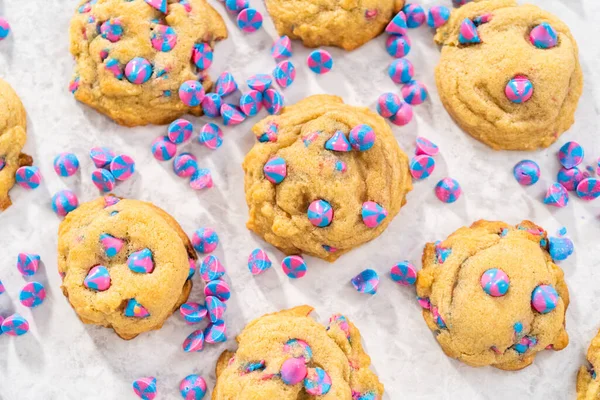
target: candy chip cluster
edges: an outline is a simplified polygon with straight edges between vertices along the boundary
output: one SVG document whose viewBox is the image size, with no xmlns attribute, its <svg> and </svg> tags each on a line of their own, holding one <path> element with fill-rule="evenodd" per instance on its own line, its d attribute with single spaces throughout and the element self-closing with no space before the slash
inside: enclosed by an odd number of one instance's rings
<svg viewBox="0 0 600 400">
<path fill-rule="evenodd" d="M 135 172 L 135 162 L 132 157 L 125 154 L 118 154 L 107 147 L 95 147 L 91 149 L 89 154 L 92 161 L 97 169 L 92 172 L 92 181 L 99 190 L 104 193 L 112 191 L 115 187 L 118 181 L 127 181 Z"/>
</svg>

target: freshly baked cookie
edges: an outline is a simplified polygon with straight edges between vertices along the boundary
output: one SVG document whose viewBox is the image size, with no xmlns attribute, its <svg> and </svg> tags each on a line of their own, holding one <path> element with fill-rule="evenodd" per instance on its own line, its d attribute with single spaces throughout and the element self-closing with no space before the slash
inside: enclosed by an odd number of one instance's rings
<svg viewBox="0 0 600 400">
<path fill-rule="evenodd" d="M 301 39 L 306 47 L 335 46 L 350 50 L 356 49 L 380 34 L 396 13 L 400 11 L 404 4 L 404 0 L 299 0 L 295 1 L 283 0 L 265 0 L 266 7 L 272 18 L 280 36 L 286 35 L 292 39 Z"/>
<path fill-rule="evenodd" d="M 120 199 L 109 195 L 81 205 L 67 216 L 59 227 L 58 254 L 58 270 L 63 279 L 62 290 L 76 312 L 83 322 L 113 328 L 122 339 L 130 339 L 143 332 L 160 328 L 171 313 L 187 300 L 192 284 L 188 279 L 190 259 L 195 260 L 196 255 L 188 238 L 174 219 L 163 210 L 149 203 L 135 200 Z"/>
<path fill-rule="evenodd" d="M 589 363 L 589 366 L 582 366 L 579 371 L 577 378 L 577 400 L 596 400 L 600 399 L 600 380 L 597 375 L 597 372 L 600 368 L 600 331 L 595 338 L 591 342 L 587 354 L 587 359 Z"/>
<path fill-rule="evenodd" d="M 71 22 L 70 33 L 71 43 L 70 48 L 76 62 L 74 77 L 69 88 L 78 100 L 105 114 L 120 124 L 128 126 L 168 123 L 186 113 L 201 115 L 201 108 L 197 103 L 184 104 L 179 95 L 183 82 L 200 80 L 205 91 L 212 87 L 212 82 L 204 70 L 210 66 L 215 42 L 227 37 L 226 27 L 220 15 L 204 0 L 129 0 L 92 0 L 81 2 Z M 164 5 L 164 12 L 149 4 Z"/>
<path fill-rule="evenodd" d="M 423 268 L 417 275 L 417 293 L 419 302 L 423 308 L 423 315 L 428 327 L 436 333 L 436 338 L 447 355 L 473 366 L 491 366 L 506 370 L 518 370 L 531 364 L 538 352 L 545 349 L 560 350 L 568 345 L 568 336 L 565 330 L 565 314 L 569 301 L 569 296 L 562 270 L 554 264 L 547 250 L 548 244 L 546 232 L 531 222 L 525 220 L 515 227 L 500 222 L 477 221 L 470 228 L 464 227 L 455 232 L 442 242 L 428 243 L 425 247 L 423 257 Z"/>
<path fill-rule="evenodd" d="M 440 62 L 436 69 L 436 81 L 441 99 L 446 109 L 461 128 L 477 139 L 497 150 L 532 150 L 550 145 L 573 124 L 575 110 L 582 91 L 583 80 L 577 45 L 568 27 L 556 17 L 533 5 L 518 5 L 516 0 L 491 0 L 471 3 L 453 11 L 449 21 L 437 30 L 435 41 L 442 46 Z"/>
<path fill-rule="evenodd" d="M 26 142 L 26 113 L 22 103 L 16 93 L 8 83 L 0 79 L 0 211 L 6 209 L 12 204 L 8 193 L 15 183 L 15 173 L 19 167 L 32 165 L 32 158 L 26 154 L 20 153 Z"/>
<path fill-rule="evenodd" d="M 287 254 L 306 253 L 331 261 L 354 248 L 379 236 L 397 214 L 404 203 L 406 195 L 412 188 L 407 157 L 402 151 L 385 120 L 369 109 L 347 105 L 337 96 L 314 95 L 292 106 L 285 107 L 279 116 L 269 116 L 254 126 L 253 130 L 259 141 L 249 152 L 244 161 L 246 198 L 249 208 L 248 228 Z"/>
<path fill-rule="evenodd" d="M 313 398 L 343 400 L 380 400 L 384 389 L 378 378 L 369 368 L 371 360 L 362 347 L 360 334 L 357 328 L 344 316 L 337 314 L 331 317 L 329 325 L 326 329 L 308 316 L 314 308 L 308 306 L 298 307 L 263 316 L 249 323 L 237 338 L 238 348 L 236 352 L 224 351 L 219 359 L 216 368 L 217 382 L 212 396 L 212 400 L 255 399 L 263 399 L 292 400 Z"/>
</svg>

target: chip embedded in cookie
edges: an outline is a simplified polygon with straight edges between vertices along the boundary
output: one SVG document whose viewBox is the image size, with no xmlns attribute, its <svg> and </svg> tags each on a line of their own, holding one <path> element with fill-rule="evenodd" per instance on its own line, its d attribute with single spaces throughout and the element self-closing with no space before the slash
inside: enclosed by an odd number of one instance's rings
<svg viewBox="0 0 600 400">
<path fill-rule="evenodd" d="M 588 361 L 588 364 L 580 367 L 577 377 L 577 382 L 576 386 L 577 394 L 577 400 L 596 400 L 600 395 L 600 378 L 597 372 L 600 367 L 600 331 L 592 340 L 588 349 L 586 357 Z"/>
<path fill-rule="evenodd" d="M 447 111 L 460 127 L 472 136 L 496 150 L 534 150 L 548 147 L 573 124 L 575 111 L 582 92 L 583 78 L 576 41 L 567 26 L 557 17 L 531 4 L 518 5 L 516 0 L 487 0 L 467 4 L 453 11 L 448 22 L 437 30 L 435 41 L 442 46 L 440 61 L 436 69 L 436 81 L 441 99 Z"/>
<path fill-rule="evenodd" d="M 313 255 L 332 262 L 343 254 L 377 237 L 384 231 L 406 201 L 406 195 L 412 188 L 407 156 L 400 148 L 389 126 L 384 119 L 369 109 L 347 105 L 338 97 L 326 95 L 315 95 L 307 98 L 292 106 L 285 107 L 279 116 L 267 117 L 252 128 L 258 140 L 244 160 L 246 198 L 249 208 L 248 228 L 287 254 L 294 255 L 301 253 Z"/>
<path fill-rule="evenodd" d="M 444 241 L 426 244 L 423 256 L 423 269 L 419 272 L 416 285 L 418 298 L 423 310 L 423 316 L 429 328 L 435 332 L 437 340 L 446 354 L 472 366 L 491 366 L 506 370 L 517 370 L 530 366 L 538 352 L 545 350 L 561 350 L 567 346 L 569 340 L 565 327 L 565 315 L 569 302 L 569 295 L 563 272 L 553 261 L 548 251 L 547 234 L 543 229 L 528 221 L 524 221 L 516 226 L 482 220 L 456 231 Z"/>
</svg>

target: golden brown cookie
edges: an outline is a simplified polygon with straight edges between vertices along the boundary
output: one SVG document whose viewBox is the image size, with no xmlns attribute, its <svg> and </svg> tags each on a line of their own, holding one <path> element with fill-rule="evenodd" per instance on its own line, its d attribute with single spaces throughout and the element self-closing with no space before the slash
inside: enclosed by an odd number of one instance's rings
<svg viewBox="0 0 600 400">
<path fill-rule="evenodd" d="M 600 367 L 600 331 L 591 342 L 587 354 L 587 359 L 589 363 L 589 366 L 582 366 L 578 372 L 577 381 L 577 400 L 596 400 L 600 399 L 600 380 L 599 380 L 596 372 Z"/>
<path fill-rule="evenodd" d="M 438 29 L 434 40 L 442 46 L 440 61 L 436 69 L 436 81 L 441 99 L 446 109 L 460 127 L 475 138 L 497 150 L 533 150 L 550 145 L 573 124 L 575 111 L 582 91 L 583 79 L 576 42 L 567 26 L 555 16 L 533 5 L 528 4 L 519 6 L 515 0 L 490 0 L 471 3 L 453 11 L 448 23 Z M 542 48 L 535 46 L 530 38 L 531 31 L 542 23 L 548 23 L 557 34 L 557 45 L 549 48 Z M 464 20 L 474 22 L 481 43 L 460 44 L 458 39 Z M 514 87 L 508 84 L 514 78 L 529 80 L 532 86 L 532 96 L 519 104 L 524 98 L 513 98 Z M 517 80 L 517 87 L 524 88 Z"/>
<path fill-rule="evenodd" d="M 378 378 L 369 368 L 371 360 L 362 347 L 360 334 L 357 328 L 344 316 L 337 314 L 331 317 L 329 325 L 327 329 L 308 316 L 314 308 L 308 306 L 298 307 L 263 316 L 249 323 L 237 338 L 238 348 L 236 352 L 224 351 L 216 366 L 217 383 L 212 395 L 212 400 L 231 400 L 235 399 L 254 400 L 274 399 L 283 400 L 319 398 L 324 400 L 381 399 L 384 389 Z"/>
<path fill-rule="evenodd" d="M 120 0 L 98 0 L 94 1 L 81 1 L 71 22 L 70 33 L 71 43 L 70 48 L 76 62 L 74 77 L 70 87 L 76 98 L 123 125 L 130 126 L 168 123 L 188 112 L 197 115 L 201 114 L 201 106 L 190 107 L 181 101 L 178 94 L 180 86 L 187 81 L 200 79 L 205 90 L 209 91 L 213 84 L 203 69 L 209 66 L 201 61 L 195 63 L 193 59 L 194 46 L 204 44 L 213 49 L 216 42 L 227 37 L 226 27 L 220 15 L 205 0 L 165 1 L 167 12 L 163 13 L 143 0 L 124 1 Z M 143 69 L 132 69 L 131 77 L 138 75 L 137 83 L 132 83 L 127 76 L 126 66 L 139 56 L 151 64 L 150 73 L 145 75 Z"/>
<path fill-rule="evenodd" d="M 129 339 L 149 330 L 159 329 L 174 310 L 187 300 L 192 284 L 188 278 L 190 262 L 196 259 L 196 254 L 188 238 L 174 219 L 163 210 L 149 203 L 136 200 L 122 199 L 109 195 L 81 205 L 67 216 L 59 227 L 58 254 L 58 270 L 63 279 L 62 290 L 81 320 L 85 323 L 100 325 L 111 328 L 122 338 Z"/>
<path fill-rule="evenodd" d="M 298 0 L 294 1 L 284 0 L 265 0 L 267 9 L 273 20 L 280 36 L 286 35 L 292 39 L 301 39 L 306 47 L 335 46 L 350 50 L 356 49 L 380 34 L 395 14 L 401 10 L 404 4 L 404 0 Z"/>
<path fill-rule="evenodd" d="M 407 156 L 403 153 L 385 120 L 368 109 L 344 104 L 339 97 L 327 95 L 315 95 L 305 99 L 295 105 L 284 108 L 280 115 L 267 117 L 252 128 L 259 141 L 249 152 L 244 160 L 246 200 L 250 209 L 247 227 L 287 254 L 306 253 L 331 261 L 354 248 L 379 236 L 397 214 L 406 201 L 405 196 L 412 188 Z M 348 142 L 353 136 L 348 133 L 366 125 L 375 138 L 372 148 L 365 151 L 355 150 Z M 324 205 L 330 206 L 320 219 L 310 213 L 321 210 L 314 205 Z M 346 146 L 345 151 L 336 151 L 325 148 L 333 141 L 338 150 Z M 377 207 L 384 208 L 388 216 L 381 220 L 384 215 Z"/>
<path fill-rule="evenodd" d="M 15 173 L 19 167 L 32 165 L 33 161 L 31 157 L 25 154 L 21 153 L 26 141 L 26 113 L 22 103 L 18 96 L 8 83 L 0 79 L 0 211 L 4 210 L 12 204 L 8 193 L 15 183 Z"/>
<path fill-rule="evenodd" d="M 506 370 L 518 370 L 531 364 L 537 353 L 546 349 L 561 350 L 568 345 L 568 336 L 565 327 L 565 315 L 569 300 L 569 295 L 562 271 L 552 260 L 547 250 L 548 246 L 546 232 L 531 222 L 525 221 L 514 227 L 501 222 L 482 221 L 475 222 L 470 228 L 463 227 L 441 242 L 426 244 L 423 256 L 423 268 L 417 275 L 417 295 L 423 310 L 424 319 L 447 355 L 473 366 L 492 366 Z"/>
</svg>

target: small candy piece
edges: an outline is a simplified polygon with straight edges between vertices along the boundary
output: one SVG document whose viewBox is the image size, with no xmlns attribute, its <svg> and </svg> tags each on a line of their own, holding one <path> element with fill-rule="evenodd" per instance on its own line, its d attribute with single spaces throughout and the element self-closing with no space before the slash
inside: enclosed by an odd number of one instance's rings
<svg viewBox="0 0 600 400">
<path fill-rule="evenodd" d="M 439 153 L 439 147 L 434 143 L 427 139 L 420 136 L 416 138 L 416 155 L 425 155 L 434 156 Z"/>
<path fill-rule="evenodd" d="M 186 302 L 180 306 L 179 310 L 181 315 L 185 320 L 188 325 L 196 324 L 200 322 L 207 316 L 208 312 L 206 306 L 198 303 L 192 302 Z"/>
<path fill-rule="evenodd" d="M 205 92 L 203 87 L 201 83 L 193 80 L 189 80 L 182 83 L 180 87 L 178 92 L 180 100 L 186 105 L 191 107 L 195 107 L 200 105 L 205 96 Z"/>
<path fill-rule="evenodd" d="M 28 282 L 23 288 L 20 293 L 19 298 L 19 302 L 26 307 L 33 308 L 41 305 L 46 297 L 46 292 L 43 285 L 38 282 Z"/>
<path fill-rule="evenodd" d="M 154 268 L 153 256 L 151 250 L 147 248 L 141 250 L 130 254 L 127 261 L 127 264 L 130 270 L 137 273 L 142 273 L 144 274 L 153 272 Z"/>
<path fill-rule="evenodd" d="M 537 163 L 531 160 L 523 160 L 516 164 L 513 170 L 513 174 L 515 178 L 519 184 L 528 186 L 534 184 L 539 181 L 540 173 L 540 169 Z"/>
<path fill-rule="evenodd" d="M 237 25 L 242 31 L 247 33 L 251 33 L 255 32 L 261 28 L 263 23 L 263 19 L 262 14 L 255 9 L 251 8 L 246 8 L 239 13 L 237 17 Z"/>
<path fill-rule="evenodd" d="M 79 162 L 77 156 L 74 154 L 65 152 L 58 155 L 54 160 L 54 169 L 56 173 L 60 176 L 65 177 L 69 177 L 73 175 L 78 171 L 79 167 Z"/>
<path fill-rule="evenodd" d="M 572 254 L 574 250 L 574 246 L 572 241 L 568 238 L 562 237 L 557 238 L 555 237 L 549 237 L 549 252 L 551 256 L 554 261 L 562 261 L 568 258 Z"/>
<path fill-rule="evenodd" d="M 190 187 L 195 190 L 199 190 L 213 187 L 213 183 L 211 174 L 209 169 L 199 168 L 192 176 L 190 182 Z"/>
<path fill-rule="evenodd" d="M 132 298 L 128 300 L 125 310 L 124 314 L 128 317 L 143 318 L 148 317 L 150 314 L 146 308 L 140 304 L 137 300 Z"/>
<path fill-rule="evenodd" d="M 414 66 L 409 60 L 404 58 L 400 58 L 393 61 L 388 68 L 388 74 L 392 81 L 398 84 L 407 83 L 411 81 L 414 75 Z"/>
<path fill-rule="evenodd" d="M 232 126 L 237 125 L 243 122 L 247 117 L 235 106 L 227 103 L 223 103 L 220 108 L 220 112 L 223 119 L 223 124 L 226 126 Z"/>
<path fill-rule="evenodd" d="M 563 167 L 568 169 L 573 168 L 580 164 L 584 158 L 584 151 L 582 147 L 577 142 L 571 141 L 564 144 L 560 149 L 558 155 L 559 160 Z"/>
<path fill-rule="evenodd" d="M 377 203 L 372 201 L 368 201 L 363 203 L 361 213 L 363 222 L 366 226 L 370 228 L 374 228 L 380 225 L 383 220 L 387 217 L 388 213 L 386 209 Z"/>
<path fill-rule="evenodd" d="M 204 114 L 208 117 L 214 118 L 220 116 L 220 109 L 222 104 L 222 99 L 218 94 L 214 93 L 207 93 L 203 99 L 201 103 L 202 109 Z"/>
<path fill-rule="evenodd" d="M 256 90 L 262 93 L 271 86 L 272 80 L 270 76 L 266 74 L 258 74 L 251 77 L 247 80 L 247 84 L 251 89 Z"/>
<path fill-rule="evenodd" d="M 401 285 L 405 286 L 409 286 L 414 285 L 416 281 L 417 275 L 416 269 L 413 264 L 408 261 L 403 261 L 393 266 L 390 271 L 391 276 L 392 280 Z"/>
<path fill-rule="evenodd" d="M 80 78 L 79 76 L 75 76 L 70 82 L 68 88 L 69 91 L 73 94 L 79 89 L 81 82 L 80 83 Z"/>
<path fill-rule="evenodd" d="M 52 207 L 54 212 L 59 216 L 64 217 L 70 212 L 76 209 L 79 205 L 78 198 L 72 191 L 68 190 L 61 190 L 53 195 L 52 200 Z"/>
<path fill-rule="evenodd" d="M 26 253 L 19 253 L 17 259 L 17 268 L 20 273 L 25 277 L 29 276 L 33 276 L 37 271 L 39 267 L 40 260 L 40 256 L 36 254 Z"/>
<path fill-rule="evenodd" d="M 114 43 L 120 40 L 123 35 L 123 28 L 121 20 L 118 18 L 111 18 L 106 21 L 100 26 L 100 30 L 101 36 L 105 39 L 109 40 L 110 42 Z"/>
<path fill-rule="evenodd" d="M 0 295 L 4 293 L 5 293 L 6 289 L 1 280 L 0 281 Z M 2 322 L 2 321 L 0 318 L 0 326 Z M 1 335 L 1 331 L 0 329 L 0 333 Z"/>
<path fill-rule="evenodd" d="M 486 293 L 491 296 L 496 297 L 500 297 L 505 295 L 509 289 L 510 285 L 510 280 L 506 273 L 500 269 L 494 268 L 485 271 L 480 278 L 480 282 L 481 286 Z"/>
<path fill-rule="evenodd" d="M 533 308 L 537 311 L 542 314 L 546 314 L 554 310 L 558 303 L 558 294 L 552 286 L 548 285 L 540 285 L 535 288 L 532 294 L 531 300 L 531 304 Z"/>
<path fill-rule="evenodd" d="M 84 286 L 89 289 L 97 291 L 104 291 L 109 289 L 111 285 L 111 281 L 109 272 L 106 266 L 98 265 L 91 268 L 84 280 Z"/>
<path fill-rule="evenodd" d="M 287 276 L 294 279 L 301 278 L 306 274 L 307 270 L 307 266 L 303 258 L 299 255 L 293 255 L 285 257 L 281 264 L 284 272 Z"/>
<path fill-rule="evenodd" d="M 124 241 L 105 233 L 100 235 L 100 242 L 104 250 L 107 257 L 111 258 L 116 256 L 122 248 L 124 244 Z"/>
<path fill-rule="evenodd" d="M 391 35 L 405 35 L 407 32 L 407 24 L 406 15 L 402 10 L 397 14 L 396 14 L 386 27 L 385 32 Z"/>
<path fill-rule="evenodd" d="M 299 339 L 290 339 L 284 346 L 283 351 L 288 354 L 297 359 L 302 359 L 305 363 L 309 363 L 312 360 L 313 354 L 311 347 L 304 341 Z"/>
<path fill-rule="evenodd" d="M 376 107 L 377 111 L 382 117 L 387 118 L 391 117 L 397 113 L 401 106 L 402 101 L 399 96 L 393 93 L 384 93 L 379 96 Z"/>
<path fill-rule="evenodd" d="M 273 76 L 278 85 L 284 88 L 289 87 L 294 81 L 296 76 L 296 72 L 295 67 L 291 61 L 287 60 L 278 63 L 273 72 Z"/>
<path fill-rule="evenodd" d="M 163 136 L 155 139 L 152 143 L 152 151 L 153 155 L 157 160 L 162 161 L 166 161 L 172 159 L 175 155 L 177 151 L 176 145 L 171 142 L 167 136 Z"/>
<path fill-rule="evenodd" d="M 490 22 L 493 16 L 494 15 L 490 13 L 487 13 L 480 15 L 472 19 L 473 22 L 477 27 L 483 24 Z"/>
<path fill-rule="evenodd" d="M 100 190 L 104 192 L 109 192 L 113 190 L 116 184 L 115 179 L 111 172 L 105 169 L 98 168 L 91 174 L 93 184 Z"/>
<path fill-rule="evenodd" d="M 472 20 L 466 18 L 461 24 L 459 31 L 459 42 L 462 44 L 473 44 L 482 43 L 480 38 L 476 27 Z"/>
<path fill-rule="evenodd" d="M 192 236 L 192 242 L 193 246 L 197 251 L 201 253 L 206 254 L 210 253 L 215 250 L 219 242 L 219 239 L 217 234 L 212 228 L 208 227 L 202 227 L 194 232 Z"/>
<path fill-rule="evenodd" d="M 409 36 L 403 35 L 405 36 L 389 36 L 386 41 L 386 50 L 392 57 L 399 58 L 406 57 L 404 56 L 408 55 L 411 49 L 411 42 Z"/>
<path fill-rule="evenodd" d="M 157 381 L 155 377 L 144 377 L 136 379 L 133 383 L 133 389 L 136 395 L 143 400 L 152 400 L 156 397 L 157 393 L 156 383 Z M 151 5 L 151 2 L 155 3 L 158 1 L 150 0 L 144 0 Z M 166 13 L 166 0 L 163 0 L 165 9 Z"/>
<path fill-rule="evenodd" d="M 181 118 L 174 121 L 170 124 L 168 128 L 168 132 L 167 136 L 172 143 L 177 144 L 181 144 L 187 141 L 191 137 L 193 130 L 193 126 L 191 122 L 187 120 Z"/>
<path fill-rule="evenodd" d="M 199 352 L 203 350 L 205 341 L 204 334 L 203 330 L 200 329 L 193 332 L 185 339 L 182 345 L 184 352 Z"/>
<path fill-rule="evenodd" d="M 402 10 L 406 16 L 406 23 L 409 28 L 416 28 L 420 26 L 424 23 L 426 19 L 426 15 L 424 9 L 420 5 L 414 4 L 406 4 Z"/>
<path fill-rule="evenodd" d="M 333 60 L 331 56 L 327 51 L 321 49 L 317 49 L 310 53 L 307 60 L 308 65 L 311 70 L 315 73 L 320 74 L 324 74 L 328 72 L 332 69 L 333 64 Z"/>
<path fill-rule="evenodd" d="M 214 255 L 210 255 L 203 260 L 200 265 L 199 272 L 203 280 L 207 282 L 221 278 L 226 272 L 224 267 L 218 258 Z"/>
<path fill-rule="evenodd" d="M 505 94 L 509 101 L 514 103 L 519 104 L 526 102 L 532 97 L 533 93 L 533 86 L 530 80 L 526 77 L 521 75 L 517 75 L 507 83 L 505 90 Z"/>
<path fill-rule="evenodd" d="M 125 69 L 125 75 L 128 81 L 134 84 L 142 84 L 146 82 L 150 79 L 153 70 L 152 66 L 149 61 L 141 57 L 136 57 L 127 63 Z"/>
<path fill-rule="evenodd" d="M 410 172 L 413 178 L 420 180 L 424 179 L 430 176 L 433 171 L 435 167 L 435 162 L 432 156 L 425 155 L 419 155 L 412 158 L 410 164 Z"/>
<path fill-rule="evenodd" d="M 207 385 L 204 379 L 198 375 L 192 374 L 184 378 L 181 382 L 179 388 L 181 395 L 184 400 L 202 400 L 205 395 L 207 391 Z"/>
<path fill-rule="evenodd" d="M 418 105 L 423 103 L 427 99 L 428 95 L 427 88 L 421 81 L 414 80 L 402 86 L 401 91 L 402 96 L 407 103 L 411 105 Z"/>
<path fill-rule="evenodd" d="M 413 116 L 413 111 L 411 106 L 403 101 L 400 104 L 400 108 L 397 113 L 389 118 L 390 122 L 398 126 L 403 126 L 407 124 L 412 120 Z"/>
<path fill-rule="evenodd" d="M 0 40 L 3 40 L 9 35 L 10 31 L 10 26 L 7 20 L 3 18 L 0 17 Z"/>
<path fill-rule="evenodd" d="M 308 208 L 307 215 L 309 220 L 314 226 L 319 227 L 326 227 L 330 225 L 333 219 L 333 209 L 330 203 L 324 200 L 320 199 L 312 202 L 311 203 Z"/>
<path fill-rule="evenodd" d="M 221 74 L 218 78 L 215 85 L 215 92 L 222 97 L 224 97 L 235 92 L 239 88 L 232 74 L 226 71 Z"/>
<path fill-rule="evenodd" d="M 108 60 L 107 60 L 105 64 L 105 69 L 113 74 L 116 79 L 121 80 L 123 79 L 124 75 L 123 67 L 119 61 L 120 60 L 114 59 L 116 58 L 112 58 Z"/>
<path fill-rule="evenodd" d="M 20 336 L 26 334 L 29 330 L 29 325 L 26 319 L 17 313 L 16 313 L 2 320 L 1 327 L 2 333 L 6 334 L 10 336 Z"/>
<path fill-rule="evenodd" d="M 262 106 L 262 93 L 255 90 L 251 90 L 241 96 L 239 105 L 241 110 L 246 116 L 251 117 L 256 115 L 261 110 Z"/>
<path fill-rule="evenodd" d="M 555 47 L 558 43 L 557 34 L 556 30 L 549 24 L 544 22 L 532 29 L 530 33 L 529 38 L 531 43 L 538 48 L 543 49 L 547 49 Z"/>
<path fill-rule="evenodd" d="M 455 179 L 448 177 L 441 179 L 436 185 L 435 190 L 436 197 L 440 200 L 445 203 L 452 203 L 456 201 L 460 196 L 462 192 L 461 188 L 459 184 Z"/>
<path fill-rule="evenodd" d="M 217 149 L 222 145 L 223 141 L 223 133 L 219 126 L 213 123 L 206 123 L 201 129 L 198 138 L 199 143 L 203 144 L 210 149 Z"/>
<path fill-rule="evenodd" d="M 434 6 L 429 9 L 427 20 L 427 25 L 433 28 L 437 28 L 444 25 L 448 20 L 450 16 L 450 11 L 447 7 L 443 6 Z"/>
<path fill-rule="evenodd" d="M 304 387 L 306 391 L 309 395 L 315 396 L 319 396 L 327 394 L 330 391 L 332 383 L 331 379 L 325 370 L 318 367 L 314 368 L 308 368 L 307 375 L 304 381 Z"/>
<path fill-rule="evenodd" d="M 370 126 L 365 124 L 362 124 L 355 127 L 350 131 L 349 136 L 349 140 L 351 145 L 355 150 L 360 151 L 366 151 L 373 147 L 376 138 L 374 130 Z"/>
<path fill-rule="evenodd" d="M 365 293 L 373 295 L 376 294 L 380 280 L 377 272 L 372 269 L 366 269 L 351 279 L 351 283 L 357 291 L 361 293 Z"/>
<path fill-rule="evenodd" d="M 273 157 L 266 162 L 265 166 L 264 164 L 263 170 L 265 177 L 268 181 L 274 184 L 278 184 L 282 182 L 286 178 L 287 174 L 287 168 L 285 160 L 281 157 Z"/>
<path fill-rule="evenodd" d="M 543 201 L 546 204 L 561 208 L 567 206 L 569 198 L 567 191 L 561 184 L 557 183 L 553 183 L 548 189 L 546 193 L 545 197 Z"/>
<path fill-rule="evenodd" d="M 284 102 L 283 97 L 280 92 L 274 89 L 267 89 L 263 95 L 263 104 L 268 113 L 272 115 L 278 114 L 282 107 Z"/>
<path fill-rule="evenodd" d="M 351 145 L 346 136 L 341 130 L 337 130 L 330 139 L 327 140 L 325 144 L 325 148 L 332 151 L 343 152 L 347 152 L 351 151 Z"/>
<path fill-rule="evenodd" d="M 224 322 L 218 322 L 210 325 L 205 328 L 204 333 L 206 343 L 212 344 L 225 342 L 227 340 L 226 331 L 226 327 Z"/>
<path fill-rule="evenodd" d="M 292 56 L 291 41 L 288 36 L 282 36 L 275 41 L 271 49 L 271 56 L 277 61 L 279 61 Z"/>
<path fill-rule="evenodd" d="M 20 186 L 25 189 L 36 189 L 40 184 L 42 178 L 38 167 L 34 166 L 25 166 L 17 169 L 15 176 L 16 183 Z"/>
<path fill-rule="evenodd" d="M 112 160 L 110 164 L 110 170 L 113 175 L 117 180 L 124 181 L 131 177 L 135 171 L 135 161 L 128 155 L 123 154 L 119 155 Z"/>
<path fill-rule="evenodd" d="M 577 186 L 576 192 L 578 196 L 582 199 L 587 200 L 592 200 L 600 197 L 600 180 L 593 178 L 586 178 L 580 182 Z"/>
<path fill-rule="evenodd" d="M 231 296 L 229 285 L 225 281 L 218 279 L 206 283 L 204 290 L 204 294 L 206 297 L 211 296 L 217 297 L 220 300 L 226 302 Z"/>
<path fill-rule="evenodd" d="M 101 168 L 105 167 L 110 164 L 116 155 L 112 150 L 106 147 L 93 147 L 90 151 L 90 157 L 94 164 L 97 168 Z"/>
<path fill-rule="evenodd" d="M 154 8 L 166 14 L 167 12 L 167 0 L 144 0 L 145 2 Z"/>
<path fill-rule="evenodd" d="M 193 45 L 192 54 L 192 60 L 198 69 L 202 70 L 206 70 L 212 65 L 213 59 L 213 51 L 210 45 L 206 43 L 197 43 Z"/>
<path fill-rule="evenodd" d="M 586 178 L 586 174 L 576 167 L 569 169 L 563 167 L 559 171 L 557 175 L 557 181 L 569 191 L 574 191 L 582 180 Z"/>
<path fill-rule="evenodd" d="M 193 175 L 198 169 L 197 160 L 193 154 L 189 153 L 182 153 L 175 157 L 173 161 L 173 169 L 176 175 L 180 177 L 189 177 Z"/>
<path fill-rule="evenodd" d="M 252 275 L 256 275 L 260 274 L 268 269 L 272 267 L 272 263 L 267 254 L 264 250 L 258 248 L 253 250 L 248 259 L 248 267 Z"/>
<path fill-rule="evenodd" d="M 212 296 L 208 296 L 206 299 L 206 307 L 208 311 L 209 318 L 212 323 L 222 322 L 226 309 L 226 304 L 222 301 L 216 297 Z"/>
<path fill-rule="evenodd" d="M 305 362 L 303 358 L 290 358 L 283 362 L 280 370 L 281 380 L 287 385 L 295 385 L 301 382 L 306 378 L 307 374 L 307 368 Z"/>
<path fill-rule="evenodd" d="M 225 0 L 225 7 L 229 13 L 237 14 L 244 9 L 247 9 L 249 6 L 249 1 L 247 0 Z"/>
<path fill-rule="evenodd" d="M 105 196 L 104 199 L 105 204 L 104 208 L 109 207 L 116 204 L 120 201 L 120 198 L 113 196 Z"/>
</svg>

